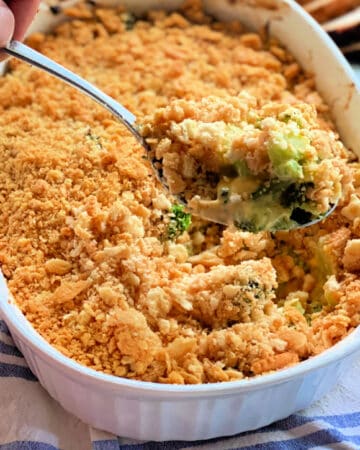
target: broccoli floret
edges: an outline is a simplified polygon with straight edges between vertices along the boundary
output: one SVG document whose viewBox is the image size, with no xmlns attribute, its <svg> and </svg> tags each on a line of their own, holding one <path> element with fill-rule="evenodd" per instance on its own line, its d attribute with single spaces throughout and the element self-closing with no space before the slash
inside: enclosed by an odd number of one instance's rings
<svg viewBox="0 0 360 450">
<path fill-rule="evenodd" d="M 303 176 L 303 170 L 301 166 L 297 161 L 293 160 L 288 160 L 282 164 L 277 166 L 275 170 L 277 176 L 281 179 L 287 180 L 291 179 L 295 179 L 302 178 Z"/>
<path fill-rule="evenodd" d="M 187 230 L 188 230 L 191 224 L 191 214 L 184 212 L 184 205 L 174 204 L 171 208 L 169 216 L 170 220 L 167 231 L 167 239 L 174 240 Z"/>
<path fill-rule="evenodd" d="M 287 216 L 282 216 L 284 217 L 280 217 L 272 226 L 271 231 L 275 232 L 279 230 L 291 229 L 293 224 L 292 225 L 291 219 Z"/>
<path fill-rule="evenodd" d="M 282 193 L 280 198 L 280 202 L 282 206 L 287 207 L 296 206 L 300 206 L 304 203 L 308 201 L 306 194 L 308 189 L 314 187 L 314 184 L 311 182 L 304 183 L 291 183 Z"/>
<path fill-rule="evenodd" d="M 310 223 L 314 218 L 313 214 L 310 212 L 300 208 L 295 208 L 292 212 L 290 218 L 296 222 L 301 225 L 304 225 Z"/>
<path fill-rule="evenodd" d="M 251 199 L 255 200 L 259 199 L 259 198 L 269 194 L 272 194 L 274 198 L 285 189 L 287 184 L 283 182 L 276 178 L 274 178 L 270 180 L 271 181 L 263 184 L 254 192 L 251 195 Z"/>
<path fill-rule="evenodd" d="M 311 144 L 309 140 L 305 135 L 290 133 L 283 135 L 279 133 L 273 136 L 268 143 L 268 154 L 273 167 L 274 172 L 279 179 L 283 180 L 302 179 L 304 175 L 301 161 L 303 157 L 304 150 Z"/>
<path fill-rule="evenodd" d="M 253 232 L 254 233 L 258 231 L 258 228 L 254 222 L 247 220 L 249 221 L 243 221 L 245 220 L 240 221 L 238 220 L 234 220 L 234 226 L 239 229 L 243 231 Z"/>
</svg>

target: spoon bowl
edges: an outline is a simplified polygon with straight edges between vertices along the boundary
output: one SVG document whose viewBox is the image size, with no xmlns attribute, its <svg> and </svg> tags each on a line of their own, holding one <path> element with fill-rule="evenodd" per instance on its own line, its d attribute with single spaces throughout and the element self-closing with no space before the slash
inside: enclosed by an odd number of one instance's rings
<svg viewBox="0 0 360 450">
<path fill-rule="evenodd" d="M 255 222 L 244 212 L 244 202 L 240 199 L 231 200 L 226 205 L 222 204 L 217 200 L 211 200 L 207 201 L 199 198 L 195 198 L 191 208 L 186 205 L 190 212 L 207 220 L 215 222 L 228 226 L 234 225 L 235 227 L 244 231 L 258 232 L 263 231 L 267 231 L 274 232 L 284 230 L 293 230 L 310 226 L 322 221 L 330 215 L 337 208 L 337 203 L 333 204 L 325 213 L 309 220 L 306 217 L 303 224 L 295 220 L 289 221 L 282 221 L 281 216 L 277 217 L 275 221 L 272 218 L 277 205 L 271 205 L 266 209 L 259 212 L 261 216 L 263 225 L 255 229 L 252 224 Z"/>
</svg>

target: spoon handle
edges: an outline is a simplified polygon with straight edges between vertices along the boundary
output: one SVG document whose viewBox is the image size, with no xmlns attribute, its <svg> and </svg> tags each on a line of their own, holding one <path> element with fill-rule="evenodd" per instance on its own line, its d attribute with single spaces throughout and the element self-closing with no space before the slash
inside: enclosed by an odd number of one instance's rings
<svg viewBox="0 0 360 450">
<path fill-rule="evenodd" d="M 66 82 L 84 93 L 107 109 L 113 114 L 134 134 L 134 124 L 136 117 L 124 107 L 109 96 L 96 87 L 79 76 L 43 55 L 18 41 L 12 40 L 3 50 L 8 54 L 46 71 L 58 78 Z"/>
</svg>

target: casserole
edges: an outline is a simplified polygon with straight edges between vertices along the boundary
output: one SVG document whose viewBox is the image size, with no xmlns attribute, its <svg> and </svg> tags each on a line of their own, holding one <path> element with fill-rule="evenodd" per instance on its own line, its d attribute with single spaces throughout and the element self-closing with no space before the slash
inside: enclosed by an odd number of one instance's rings
<svg viewBox="0 0 360 450">
<path fill-rule="evenodd" d="M 6 290 L 3 284 L 2 311 L 16 342 L 44 387 L 67 409 L 94 426 L 119 434 L 140 439 L 166 440 L 171 439 L 203 439 L 253 429 L 270 423 L 306 406 L 326 392 L 336 381 L 353 356 L 353 352 L 358 348 L 356 331 L 339 344 L 317 357 L 289 369 L 250 380 L 198 386 L 171 386 L 121 379 L 92 371 L 64 357 L 37 335 L 13 303 L 6 302 Z M 288 29 L 298 29 L 314 39 L 305 50 L 303 41 L 289 36 L 286 40 L 289 48 L 305 67 L 315 72 L 319 89 L 330 104 L 339 129 L 346 144 L 354 148 L 359 137 L 353 118 L 359 111 L 359 98 L 350 70 L 333 45 L 312 21 L 304 16 L 300 9 L 287 2 L 262 2 L 266 7 L 256 8 L 245 2 L 224 6 L 223 2 L 206 2 L 207 10 L 223 19 L 237 14 L 250 26 L 259 27 L 268 21 L 270 29 L 283 43 Z M 335 77 L 323 78 L 324 57 L 327 61 L 327 70 L 333 69 Z M 278 404 L 278 408 L 274 411 L 273 404 Z M 259 404 L 263 407 L 259 415 Z"/>
</svg>

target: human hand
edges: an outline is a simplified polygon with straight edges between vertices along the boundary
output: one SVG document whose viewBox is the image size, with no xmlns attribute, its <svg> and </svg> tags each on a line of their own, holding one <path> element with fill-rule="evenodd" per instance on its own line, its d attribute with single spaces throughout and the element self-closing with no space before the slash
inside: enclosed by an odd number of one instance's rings
<svg viewBox="0 0 360 450">
<path fill-rule="evenodd" d="M 0 0 L 0 47 L 4 47 L 8 43 L 10 39 L 22 40 L 37 11 L 39 4 L 41 0 L 10 0 L 6 1 Z"/>
</svg>

